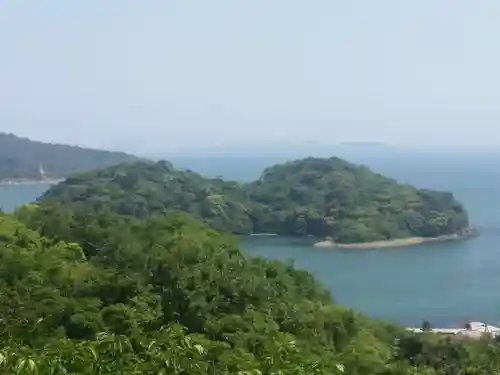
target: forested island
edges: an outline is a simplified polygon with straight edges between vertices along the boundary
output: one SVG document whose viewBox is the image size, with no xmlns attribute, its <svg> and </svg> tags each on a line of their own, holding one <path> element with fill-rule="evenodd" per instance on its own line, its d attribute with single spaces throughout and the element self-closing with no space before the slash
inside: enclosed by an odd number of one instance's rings
<svg viewBox="0 0 500 375">
<path fill-rule="evenodd" d="M 470 235 L 467 211 L 454 197 L 452 193 L 420 189 L 402 184 L 374 172 L 366 167 L 353 164 L 338 158 L 321 159 L 317 158 L 307 158 L 267 168 L 258 180 L 248 184 L 203 177 L 197 173 L 175 169 L 169 162 L 142 162 L 118 165 L 98 170 L 73 175 L 64 182 L 50 188 L 40 200 L 41 204 L 61 203 L 67 206 L 84 204 L 96 211 L 109 211 L 142 219 L 156 215 L 179 211 L 186 212 L 204 221 L 213 228 L 220 231 L 243 235 L 262 233 L 272 233 L 280 235 L 311 236 L 337 244 L 382 243 L 389 240 L 402 239 L 431 239 L 454 238 Z"/>
<path fill-rule="evenodd" d="M 122 163 L 140 160 L 136 157 L 125 153 L 91 149 L 59 144 L 44 143 L 18 137 L 12 134 L 0 133 L 0 183 L 27 183 L 35 181 L 45 181 L 58 180 L 76 172 L 86 171 Z"/>
</svg>

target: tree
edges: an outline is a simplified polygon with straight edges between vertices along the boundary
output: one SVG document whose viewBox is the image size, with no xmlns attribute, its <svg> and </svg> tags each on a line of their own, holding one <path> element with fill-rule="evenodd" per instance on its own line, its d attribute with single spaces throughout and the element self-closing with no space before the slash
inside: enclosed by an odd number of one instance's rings
<svg viewBox="0 0 500 375">
<path fill-rule="evenodd" d="M 432 330 L 432 326 L 430 322 L 426 320 L 423 320 L 422 325 L 422 331 L 430 331 Z"/>
<path fill-rule="evenodd" d="M 56 204 L 24 207 L 15 215 L 0 214 L 0 374 L 117 374 L 132 375 L 145 374 L 306 375 L 348 374 L 363 375 L 450 375 L 463 374 L 490 375 L 500 372 L 499 346 L 491 339 L 455 341 L 431 333 L 413 334 L 398 326 L 371 319 L 334 303 L 329 293 L 308 273 L 281 262 L 243 256 L 232 236 L 218 232 L 184 213 L 156 216 L 141 220 L 106 211 L 95 211 L 84 203 L 80 205 Z"/>
<path fill-rule="evenodd" d="M 67 206 L 84 205 L 95 211 L 109 211 L 142 219 L 157 215 L 182 211 L 202 220 L 216 230 L 241 235 L 261 232 L 302 236 L 328 237 L 339 243 L 365 242 L 408 237 L 432 237 L 443 235 L 468 233 L 468 214 L 451 193 L 420 190 L 410 186 L 399 184 L 364 167 L 357 166 L 337 158 L 324 159 L 308 158 L 267 168 L 259 180 L 243 185 L 218 178 L 205 178 L 196 173 L 174 169 L 168 162 L 143 162 L 127 165 L 120 165 L 78 175 L 50 189 L 40 200 L 41 206 L 57 203 Z"/>
</svg>

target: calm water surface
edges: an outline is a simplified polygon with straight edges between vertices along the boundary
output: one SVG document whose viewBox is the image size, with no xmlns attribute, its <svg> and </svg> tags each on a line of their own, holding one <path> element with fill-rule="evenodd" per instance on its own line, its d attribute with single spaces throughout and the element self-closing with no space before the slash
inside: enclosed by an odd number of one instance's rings
<svg viewBox="0 0 500 375">
<path fill-rule="evenodd" d="M 33 201 L 47 190 L 51 186 L 48 184 L 41 184 L 25 185 L 19 184 L 21 185 L 4 185 L 0 186 L 0 209 L 7 212 L 11 211 L 20 205 Z"/>
<path fill-rule="evenodd" d="M 243 241 L 243 248 L 248 253 L 272 258 L 293 260 L 297 266 L 311 271 L 332 293 L 336 301 L 376 317 L 391 319 L 406 325 L 419 326 L 423 318 L 438 326 L 454 326 L 468 320 L 480 320 L 500 325 L 500 172 L 500 165 L 485 160 L 472 163 L 468 160 L 431 162 L 410 161 L 405 165 L 386 162 L 373 166 L 376 170 L 402 181 L 422 187 L 450 190 L 467 207 L 472 223 L 479 228 L 481 236 L 468 241 L 451 242 L 403 248 L 361 250 L 317 249 L 302 241 L 272 238 L 253 238 Z"/>
<path fill-rule="evenodd" d="M 311 271 L 332 293 L 337 302 L 374 316 L 394 320 L 406 325 L 420 325 L 421 319 L 427 319 L 435 325 L 451 326 L 475 319 L 500 324 L 500 175 L 500 163 L 481 161 L 472 162 L 468 159 L 436 162 L 418 161 L 371 163 L 376 170 L 403 181 L 426 187 L 450 190 L 462 201 L 469 211 L 472 223 L 480 228 L 481 237 L 468 241 L 443 243 L 397 249 L 351 250 L 316 249 L 308 241 L 286 238 L 248 238 L 241 241 L 243 250 L 248 254 L 284 260 L 293 260 L 298 267 Z M 48 187 L 42 185 L 0 186 L 0 207 L 6 211 L 37 198 Z"/>
</svg>

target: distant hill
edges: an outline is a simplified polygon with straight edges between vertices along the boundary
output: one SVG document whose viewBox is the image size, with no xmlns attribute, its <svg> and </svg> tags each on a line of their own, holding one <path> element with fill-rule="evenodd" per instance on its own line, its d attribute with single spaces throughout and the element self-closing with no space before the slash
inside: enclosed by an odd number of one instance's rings
<svg viewBox="0 0 500 375">
<path fill-rule="evenodd" d="M 194 148 L 178 151 L 169 150 L 145 153 L 144 156 L 156 160 L 167 160 L 177 167 L 183 169 L 188 169 L 209 177 L 216 177 L 243 182 L 249 182 L 259 178 L 262 171 L 271 165 L 282 164 L 288 161 L 309 157 L 328 158 L 332 155 L 360 164 L 372 166 L 370 165 L 377 161 L 395 160 L 394 155 L 398 158 L 405 156 L 406 150 L 388 144 L 372 142 L 357 142 L 330 144 L 317 142 L 287 143 L 278 144 L 274 142 L 263 142 L 247 145 L 225 145 L 209 148 Z"/>
<path fill-rule="evenodd" d="M 140 158 L 125 153 L 91 149 L 68 145 L 45 143 L 19 137 L 12 134 L 0 133 L 0 181 L 11 180 L 37 180 L 42 178 L 40 169 L 42 169 L 44 177 L 48 179 L 54 179 L 63 178 L 75 172 L 80 172 L 127 162 L 136 161 Z"/>
<path fill-rule="evenodd" d="M 333 143 L 311 142 L 306 141 L 302 142 L 293 143 L 270 141 L 263 141 L 250 144 L 228 144 L 203 148 L 190 148 L 174 151 L 170 150 L 158 150 L 154 152 L 149 151 L 145 153 L 146 156 L 157 159 L 166 159 L 171 161 L 177 158 L 267 158 L 293 160 L 312 156 L 326 158 L 334 155 L 351 160 L 351 156 L 357 156 L 390 155 L 396 153 L 402 153 L 406 149 L 401 149 L 392 145 L 378 142 L 351 142 Z"/>
</svg>

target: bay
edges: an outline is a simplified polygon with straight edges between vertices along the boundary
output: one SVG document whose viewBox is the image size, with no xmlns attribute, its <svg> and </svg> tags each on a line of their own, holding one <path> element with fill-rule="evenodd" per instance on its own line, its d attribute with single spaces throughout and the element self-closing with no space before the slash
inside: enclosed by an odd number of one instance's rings
<svg viewBox="0 0 500 375">
<path fill-rule="evenodd" d="M 292 260 L 298 267 L 311 271 L 331 292 L 336 301 L 372 316 L 399 322 L 408 326 L 419 326 L 424 318 L 435 326 L 448 327 L 460 325 L 467 321 L 483 321 L 493 324 L 500 324 L 500 206 L 500 159 L 488 156 L 456 157 L 417 157 L 395 160 L 386 159 L 372 160 L 368 164 L 376 171 L 395 178 L 401 182 L 410 183 L 420 187 L 452 191 L 468 210 L 471 223 L 479 229 L 480 237 L 465 241 L 437 243 L 403 248 L 355 250 L 319 249 L 297 240 L 270 238 L 250 238 L 242 242 L 243 249 L 249 254 L 284 260 Z"/>
<path fill-rule="evenodd" d="M 49 184 L 41 184 L 23 184 L 1 185 L 0 188 L 0 209 L 6 212 L 9 212 L 13 210 L 23 204 L 28 203 L 34 200 L 43 194 L 51 185 Z"/>
<path fill-rule="evenodd" d="M 452 191 L 469 211 L 471 222 L 480 230 L 480 237 L 466 241 L 439 243 L 403 248 L 354 250 L 320 249 L 312 247 L 310 240 L 291 238 L 246 238 L 241 240 L 242 250 L 247 254 L 294 262 L 297 267 L 311 271 L 325 287 L 329 289 L 337 302 L 372 316 L 395 321 L 408 326 L 418 326 L 424 318 L 436 326 L 454 326 L 470 320 L 480 320 L 496 325 L 500 324 L 500 209 L 500 158 L 484 157 L 475 159 L 467 156 L 442 158 L 426 157 L 370 160 L 366 163 L 376 171 L 417 186 Z M 0 187 L 0 208 L 8 212 L 18 205 L 32 201 L 42 194 L 49 185 L 11 185 Z M 231 163 L 226 163 L 224 172 L 216 169 L 218 164 L 208 165 L 205 158 L 203 166 L 225 177 L 231 177 Z M 242 175 L 241 163 L 234 159 L 234 177 Z M 196 170 L 196 162 L 186 167 Z"/>
</svg>

